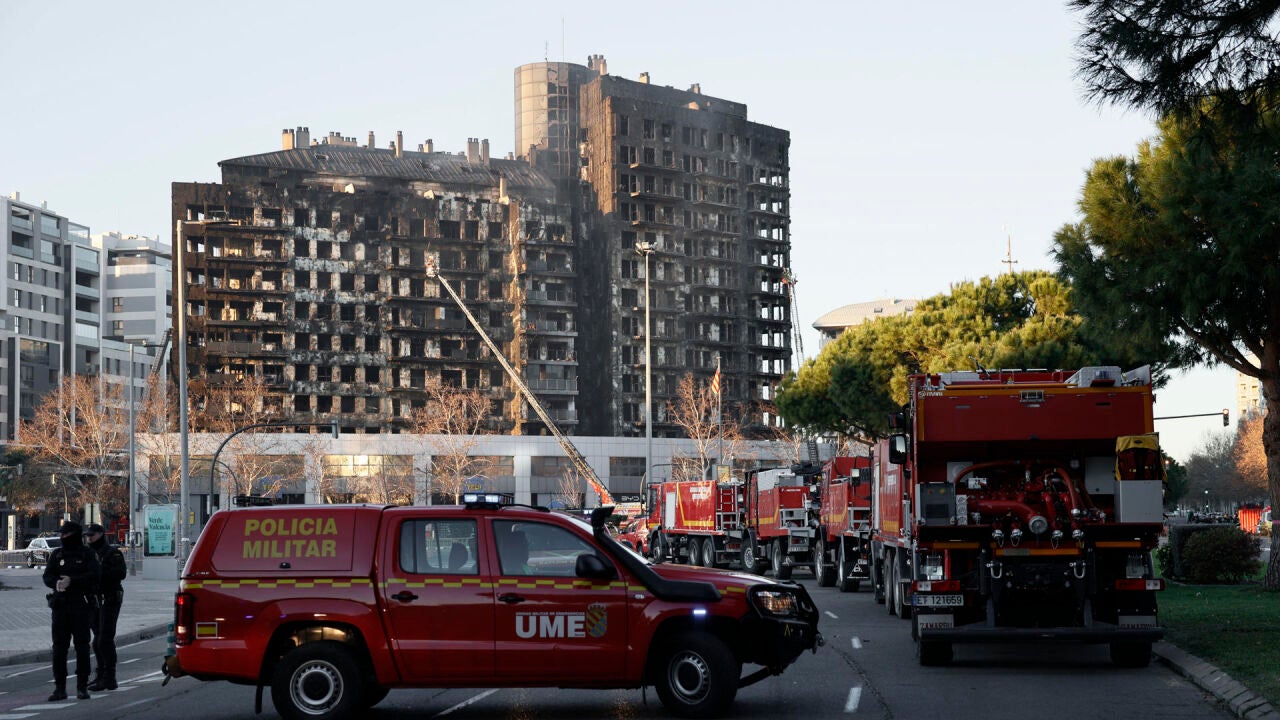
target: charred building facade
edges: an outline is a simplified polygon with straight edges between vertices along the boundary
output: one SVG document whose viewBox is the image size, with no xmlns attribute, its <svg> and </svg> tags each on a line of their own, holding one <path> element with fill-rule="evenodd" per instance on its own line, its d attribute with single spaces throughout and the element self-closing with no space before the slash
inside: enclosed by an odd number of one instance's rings
<svg viewBox="0 0 1280 720">
<path fill-rule="evenodd" d="M 399 137 L 385 149 L 334 133 L 313 142 L 306 128 L 285 131 L 281 151 L 222 161 L 222 183 L 173 185 L 174 245 L 183 264 L 174 281 L 185 284 L 192 403 L 250 375 L 266 382 L 261 411 L 287 421 L 317 423 L 337 420 L 345 432 L 394 432 L 424 399 L 423 388 L 430 381 L 480 388 L 493 400 L 492 430 L 538 435 L 545 431 L 459 310 L 424 271 L 428 259 L 434 260 L 558 424 L 568 433 L 604 436 L 644 435 L 646 278 L 650 288 L 654 436 L 681 437 L 684 431 L 665 412 L 686 373 L 706 384 L 720 362 L 723 406 L 758 437 L 778 422 L 771 408 L 774 386 L 790 368 L 792 321 L 786 277 L 790 261 L 788 132 L 748 121 L 746 105 L 704 95 L 697 85 L 682 91 L 607 75 L 604 58 L 593 55 L 587 65 L 543 62 L 515 70 L 515 137 L 518 159 L 490 159 L 488 141 L 469 140 L 465 154 L 435 153 L 430 140 L 408 152 Z"/>
<path fill-rule="evenodd" d="M 533 63 L 516 69 L 517 152 L 579 194 L 575 202 L 582 210 L 584 288 L 596 301 L 582 306 L 581 371 L 583 394 L 600 400 L 582 411 L 612 435 L 643 435 L 645 390 L 645 275 L 648 268 L 654 435 L 681 435 L 666 413 L 681 377 L 689 372 L 706 383 L 720 362 L 722 397 L 726 414 L 733 412 L 756 435 L 779 422 L 771 411 L 774 388 L 791 364 L 789 190 L 789 132 L 747 120 L 747 105 L 704 95 L 696 84 L 685 91 L 651 84 L 647 72 L 637 82 L 609 75 L 603 56 L 592 56 L 587 66 L 565 63 Z"/>
<path fill-rule="evenodd" d="M 556 201 L 554 181 L 522 161 L 489 158 L 487 141 L 469 140 L 466 154 L 433 153 L 430 140 L 413 153 L 402 148 L 400 135 L 388 150 L 335 135 L 312 145 L 308 129 L 285 130 L 281 151 L 223 161 L 221 184 L 175 183 L 172 189 L 175 241 L 183 263 L 174 283 L 185 282 L 191 402 L 197 407 L 217 395 L 217 387 L 260 377 L 265 385 L 260 414 L 291 422 L 319 423 L 334 421 L 347 433 L 395 432 L 414 408 L 425 403 L 424 388 L 432 381 L 481 389 L 494 403 L 490 430 L 539 435 L 541 422 L 519 397 L 499 364 L 453 302 L 424 271 L 433 260 L 559 424 L 571 432 L 576 424 L 576 301 L 571 208 Z"/>
</svg>

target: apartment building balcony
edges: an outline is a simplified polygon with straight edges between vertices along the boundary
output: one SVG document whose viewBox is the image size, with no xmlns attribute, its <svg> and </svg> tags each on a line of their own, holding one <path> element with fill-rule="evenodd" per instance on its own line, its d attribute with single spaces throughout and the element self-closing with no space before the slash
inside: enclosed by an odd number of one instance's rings
<svg viewBox="0 0 1280 720">
<path fill-rule="evenodd" d="M 683 169 L 674 164 L 668 165 L 656 161 L 652 162 L 642 162 L 629 163 L 628 167 L 633 170 L 649 171 L 673 175 L 680 175 L 684 173 Z"/>
<path fill-rule="evenodd" d="M 289 351 L 279 342 L 272 342 L 268 343 L 248 341 L 210 341 L 205 344 L 205 349 L 208 355 L 228 357 L 280 357 L 288 355 Z"/>
<path fill-rule="evenodd" d="M 557 394 L 577 394 L 578 390 L 578 382 L 576 378 L 536 378 L 525 381 L 530 390 L 540 393 Z"/>
<path fill-rule="evenodd" d="M 568 262 L 552 264 L 544 260 L 534 260 L 526 262 L 521 270 L 523 272 L 535 273 L 541 275 L 548 275 L 566 277 L 575 277 L 576 273 Z"/>
<path fill-rule="evenodd" d="M 561 321 L 541 320 L 527 321 L 525 327 L 527 334 L 571 336 L 576 336 L 576 326 L 573 322 Z"/>
<path fill-rule="evenodd" d="M 574 294 L 566 291 L 560 292 L 538 291 L 526 291 L 525 296 L 525 300 L 527 304 L 532 304 L 556 306 L 576 306 L 577 302 Z"/>
</svg>

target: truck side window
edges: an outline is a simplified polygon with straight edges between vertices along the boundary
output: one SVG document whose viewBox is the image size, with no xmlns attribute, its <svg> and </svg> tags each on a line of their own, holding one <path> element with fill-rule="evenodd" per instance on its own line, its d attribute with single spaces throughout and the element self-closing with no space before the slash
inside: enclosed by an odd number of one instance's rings
<svg viewBox="0 0 1280 720">
<path fill-rule="evenodd" d="M 400 535 L 400 567 L 403 572 L 411 574 L 429 574 L 478 575 L 477 554 L 477 526 L 473 520 L 450 519 L 446 520 L 408 520 L 402 524 Z"/>
<path fill-rule="evenodd" d="M 496 520 L 493 525 L 500 562 L 503 575 L 530 575 L 560 577 L 574 577 L 578 555 L 597 554 L 592 546 L 563 528 L 547 524 Z"/>
</svg>

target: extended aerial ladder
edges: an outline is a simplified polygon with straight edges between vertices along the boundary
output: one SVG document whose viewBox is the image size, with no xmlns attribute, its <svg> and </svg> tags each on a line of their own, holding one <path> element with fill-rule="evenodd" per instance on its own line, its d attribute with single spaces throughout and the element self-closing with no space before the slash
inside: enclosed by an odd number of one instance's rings
<svg viewBox="0 0 1280 720">
<path fill-rule="evenodd" d="M 615 505 L 614 499 L 579 450 L 559 429 L 538 400 L 464 303 L 448 281 L 440 275 L 434 263 L 429 261 L 426 267 L 427 278 L 436 279 L 462 311 L 472 326 L 486 344 L 526 400 L 556 439 L 578 473 L 583 476 L 598 495 L 602 506 Z"/>
</svg>

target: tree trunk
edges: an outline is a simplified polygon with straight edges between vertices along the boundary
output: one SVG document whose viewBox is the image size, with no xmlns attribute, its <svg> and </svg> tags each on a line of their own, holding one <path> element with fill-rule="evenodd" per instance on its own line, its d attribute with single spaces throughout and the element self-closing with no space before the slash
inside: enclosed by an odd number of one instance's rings
<svg viewBox="0 0 1280 720">
<path fill-rule="evenodd" d="M 1273 519 L 1280 505 L 1277 501 L 1280 497 L 1280 380 L 1273 374 L 1262 380 L 1262 387 L 1266 405 L 1262 438 L 1267 467 L 1268 485 L 1268 493 Z M 1277 553 L 1275 540 L 1277 536 L 1273 520 L 1270 556 L 1264 580 L 1264 588 L 1271 590 L 1280 590 L 1280 553 Z"/>
</svg>

